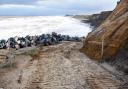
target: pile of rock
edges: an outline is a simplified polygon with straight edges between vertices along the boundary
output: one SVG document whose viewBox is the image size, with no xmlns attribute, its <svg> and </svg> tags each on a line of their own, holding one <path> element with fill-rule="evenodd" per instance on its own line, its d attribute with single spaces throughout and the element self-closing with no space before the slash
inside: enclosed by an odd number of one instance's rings
<svg viewBox="0 0 128 89">
<path fill-rule="evenodd" d="M 26 47 L 35 46 L 41 45 L 43 46 L 54 45 L 59 43 L 63 41 L 77 41 L 77 42 L 81 41 L 81 38 L 79 37 L 71 37 L 68 35 L 64 35 L 58 34 L 54 32 L 51 33 L 53 34 L 44 34 L 36 36 L 29 36 L 29 35 L 25 37 L 12 37 L 7 40 L 0 40 L 0 49 L 15 48 L 17 49 Z"/>
</svg>

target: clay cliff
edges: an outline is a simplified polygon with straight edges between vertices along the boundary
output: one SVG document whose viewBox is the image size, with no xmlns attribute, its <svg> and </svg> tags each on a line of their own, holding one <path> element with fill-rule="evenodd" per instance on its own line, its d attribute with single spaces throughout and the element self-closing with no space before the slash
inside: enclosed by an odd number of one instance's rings
<svg viewBox="0 0 128 89">
<path fill-rule="evenodd" d="M 120 49 L 126 45 L 128 38 L 128 0 L 120 0 L 122 1 L 118 2 L 117 6 L 105 21 L 95 30 L 93 32 L 89 33 L 84 43 L 84 45 L 82 49 L 83 52 L 90 57 L 90 58 L 99 60 L 104 59 L 106 59 L 114 57 L 118 53 Z"/>
</svg>

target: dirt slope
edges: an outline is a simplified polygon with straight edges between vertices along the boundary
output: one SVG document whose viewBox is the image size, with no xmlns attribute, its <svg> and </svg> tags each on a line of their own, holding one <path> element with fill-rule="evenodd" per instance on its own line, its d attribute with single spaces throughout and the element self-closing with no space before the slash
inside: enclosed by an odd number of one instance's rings
<svg viewBox="0 0 128 89">
<path fill-rule="evenodd" d="M 111 58 L 117 54 L 119 52 L 120 48 L 124 46 L 128 39 L 128 0 L 121 0 L 120 3 L 119 2 L 117 6 L 114 10 L 110 15 L 105 22 L 94 31 L 90 33 L 89 34 L 86 39 L 85 43 L 82 49 L 85 54 L 86 52 L 86 56 L 87 55 L 91 58 L 99 60 L 103 59 L 107 59 Z"/>
<path fill-rule="evenodd" d="M 63 43 L 58 45 L 46 47 L 44 47 L 39 50 L 40 56 L 39 60 L 35 59 L 36 60 L 31 60 L 32 58 L 26 54 L 18 55 L 16 56 L 15 61 L 15 65 L 17 66 L 12 66 L 10 69 L 9 67 L 0 69 L 0 88 L 7 89 L 117 89 L 120 84 L 121 84 L 119 80 L 113 75 L 100 66 L 100 65 L 86 57 L 84 54 L 79 52 L 80 47 L 81 49 L 82 43 L 69 42 L 65 42 Z M 22 51 L 27 52 L 27 49 L 22 49 Z M 19 50 L 14 53 L 20 53 Z"/>
</svg>

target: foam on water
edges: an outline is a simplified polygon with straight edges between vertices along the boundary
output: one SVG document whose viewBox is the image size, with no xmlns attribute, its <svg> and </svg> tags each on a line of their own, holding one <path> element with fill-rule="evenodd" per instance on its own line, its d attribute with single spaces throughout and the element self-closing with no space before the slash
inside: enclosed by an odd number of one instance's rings
<svg viewBox="0 0 128 89">
<path fill-rule="evenodd" d="M 39 16 L 37 17 L 0 17 L 0 39 L 6 39 L 10 37 L 18 36 L 35 35 L 40 35 L 44 33 L 50 33 L 54 31 L 55 32 L 62 34 L 64 34 L 72 36 L 86 36 L 91 30 L 91 28 L 87 25 L 75 19 L 69 17 L 55 16 L 48 16 L 42 17 L 44 16 Z"/>
</svg>

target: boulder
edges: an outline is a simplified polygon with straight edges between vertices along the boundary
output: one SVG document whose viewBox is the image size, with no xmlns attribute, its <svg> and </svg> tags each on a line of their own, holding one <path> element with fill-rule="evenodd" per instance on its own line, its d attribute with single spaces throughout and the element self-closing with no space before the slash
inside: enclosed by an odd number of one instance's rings
<svg viewBox="0 0 128 89">
<path fill-rule="evenodd" d="M 84 43 L 84 46 L 82 47 L 82 51 L 91 58 L 93 59 L 100 60 L 110 58 L 115 56 L 119 51 L 126 43 L 128 39 L 128 0 L 121 0 L 120 3 L 119 2 L 117 6 L 114 10 L 110 15 L 105 21 L 105 22 L 100 25 L 97 29 L 89 33 Z"/>
</svg>

